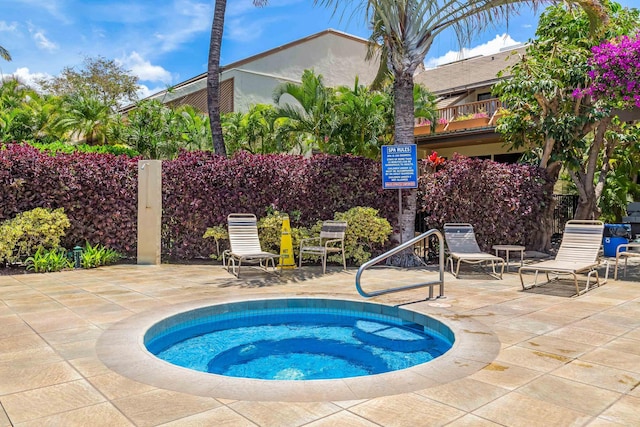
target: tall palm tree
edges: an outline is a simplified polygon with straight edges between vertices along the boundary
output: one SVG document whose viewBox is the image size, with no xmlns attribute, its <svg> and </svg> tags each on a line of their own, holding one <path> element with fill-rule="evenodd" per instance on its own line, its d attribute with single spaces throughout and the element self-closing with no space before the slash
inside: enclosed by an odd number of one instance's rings
<svg viewBox="0 0 640 427">
<path fill-rule="evenodd" d="M 545 0 L 340 0 L 315 0 L 316 4 L 332 7 L 336 9 L 356 5 L 354 13 L 363 12 L 366 19 L 372 23 L 378 37 L 376 41 L 382 45 L 388 66 L 394 80 L 393 85 L 395 109 L 395 144 L 412 144 L 414 123 L 413 76 L 418 66 L 422 64 L 435 38 L 445 30 L 452 28 L 461 43 L 469 41 L 473 35 L 495 21 L 504 18 L 517 11 L 520 4 L 537 5 L 545 2 Z M 405 197 L 404 210 L 399 213 L 399 233 L 394 237 L 399 241 L 407 241 L 414 237 L 417 189 L 406 190 Z M 599 0 L 574 0 L 589 10 L 594 22 L 604 15 Z M 402 262 L 413 263 L 408 255 Z"/>
<path fill-rule="evenodd" d="M 226 156 L 226 152 L 221 125 L 220 112 L 220 95 L 219 91 L 220 87 L 220 57 L 226 7 L 226 0 L 215 0 L 214 13 L 212 24 L 208 60 L 207 89 L 207 93 L 208 109 L 214 152 L 218 155 Z M 254 6 L 264 6 L 269 0 L 253 0 Z"/>
</svg>

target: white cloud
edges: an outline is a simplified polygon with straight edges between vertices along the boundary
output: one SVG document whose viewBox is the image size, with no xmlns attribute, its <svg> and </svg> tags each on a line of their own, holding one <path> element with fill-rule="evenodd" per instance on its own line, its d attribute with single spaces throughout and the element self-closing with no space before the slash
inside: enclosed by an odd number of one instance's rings
<svg viewBox="0 0 640 427">
<path fill-rule="evenodd" d="M 262 36 L 266 21 L 254 21 L 248 22 L 243 19 L 232 19 L 225 22 L 225 31 L 223 35 L 224 38 L 235 41 L 248 42 L 258 39 Z"/>
<path fill-rule="evenodd" d="M 139 100 L 144 99 L 150 96 L 166 89 L 166 87 L 161 87 L 149 88 L 148 86 L 144 85 L 139 85 L 138 91 L 136 92 Z"/>
<path fill-rule="evenodd" d="M 35 27 L 33 24 L 29 23 L 29 30 L 38 48 L 52 52 L 58 49 L 58 45 L 48 39 L 45 35 L 44 30 Z"/>
<path fill-rule="evenodd" d="M 124 68 L 128 69 L 142 81 L 161 82 L 168 84 L 172 81 L 172 74 L 161 66 L 153 65 L 148 61 L 144 59 L 140 54 L 134 51 L 127 57 L 126 57 L 117 61 L 122 64 Z"/>
<path fill-rule="evenodd" d="M 47 51 L 52 52 L 58 49 L 58 45 L 48 39 L 47 38 L 42 31 L 38 31 L 33 34 L 33 38 L 36 42 L 37 46 L 42 49 Z"/>
<path fill-rule="evenodd" d="M 511 36 L 506 33 L 502 35 L 496 35 L 495 38 L 483 44 L 470 48 L 464 48 L 460 51 L 450 51 L 440 57 L 432 58 L 428 58 L 425 64 L 425 68 L 433 68 L 440 65 L 480 55 L 488 55 L 499 52 L 502 49 L 508 47 L 522 44 L 512 39 Z"/>
<path fill-rule="evenodd" d="M 175 3 L 170 16 L 165 20 L 167 24 L 164 29 L 160 30 L 155 33 L 155 39 L 161 43 L 160 48 L 162 52 L 170 52 L 175 50 L 185 43 L 192 40 L 194 36 L 200 33 L 209 33 L 211 26 L 211 22 L 213 14 L 213 9 L 210 4 L 193 2 L 185 0 L 180 0 Z"/>
<path fill-rule="evenodd" d="M 0 32 L 16 32 L 18 27 L 18 23 L 14 21 L 10 23 L 8 23 L 5 21 L 0 21 Z"/>
<path fill-rule="evenodd" d="M 52 77 L 50 74 L 37 72 L 32 74 L 27 67 L 23 67 L 18 69 L 11 75 L 19 81 L 37 90 L 40 86 L 35 81 L 42 79 L 48 79 Z"/>
</svg>

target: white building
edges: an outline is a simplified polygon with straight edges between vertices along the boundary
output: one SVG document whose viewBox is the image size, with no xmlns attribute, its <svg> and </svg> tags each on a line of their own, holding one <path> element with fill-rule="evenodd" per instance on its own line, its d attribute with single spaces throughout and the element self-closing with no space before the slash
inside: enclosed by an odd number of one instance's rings
<svg viewBox="0 0 640 427">
<path fill-rule="evenodd" d="M 366 61 L 365 57 L 367 52 L 367 40 L 331 29 L 323 31 L 233 63 L 221 67 L 220 90 L 220 108 L 222 113 L 247 111 L 252 104 L 273 104 L 273 91 L 279 84 L 287 82 L 299 83 L 304 70 L 309 69 L 314 71 L 316 75 L 322 75 L 326 87 L 353 86 L 356 76 L 361 84 L 370 85 L 378 70 L 378 60 Z M 167 104 L 176 105 L 188 104 L 207 112 L 207 99 L 206 86 L 207 72 L 176 85 L 170 89 L 155 94 L 146 99 L 157 99 Z"/>
</svg>

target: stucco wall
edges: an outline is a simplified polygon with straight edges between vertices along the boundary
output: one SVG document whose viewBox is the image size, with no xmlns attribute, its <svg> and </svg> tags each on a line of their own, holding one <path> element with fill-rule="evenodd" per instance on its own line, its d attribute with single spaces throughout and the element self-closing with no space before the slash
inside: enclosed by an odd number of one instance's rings
<svg viewBox="0 0 640 427">
<path fill-rule="evenodd" d="M 289 47 L 238 65 L 224 71 L 220 80 L 225 80 L 233 77 L 235 86 L 234 95 L 235 111 L 247 111 L 250 105 L 258 103 L 273 104 L 272 95 L 276 86 L 283 82 L 300 82 L 304 69 L 312 69 L 317 74 L 322 74 L 326 86 L 333 87 L 341 85 L 352 86 L 357 75 L 361 84 L 368 85 L 375 77 L 378 65 L 376 61 L 369 62 L 365 60 L 366 44 L 331 32 L 319 36 Z"/>
</svg>

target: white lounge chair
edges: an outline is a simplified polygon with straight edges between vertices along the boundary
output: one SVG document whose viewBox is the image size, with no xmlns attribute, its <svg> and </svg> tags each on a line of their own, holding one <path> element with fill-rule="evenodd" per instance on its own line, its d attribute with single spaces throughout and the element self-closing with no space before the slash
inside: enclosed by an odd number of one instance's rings
<svg viewBox="0 0 640 427">
<path fill-rule="evenodd" d="M 303 239 L 300 244 L 299 267 L 302 267 L 302 262 L 303 254 L 319 255 L 322 259 L 323 275 L 326 271 L 326 264 L 328 253 L 342 253 L 343 267 L 346 271 L 346 259 L 344 249 L 344 241 L 347 225 L 347 221 L 338 221 L 328 220 L 323 222 L 319 237 Z"/>
<path fill-rule="evenodd" d="M 449 255 L 446 262 L 451 265 L 451 272 L 457 279 L 461 262 L 472 264 L 490 264 L 492 268 L 492 276 L 501 279 L 504 271 L 505 262 L 503 258 L 481 251 L 476 239 L 474 230 L 472 225 L 467 223 L 447 223 L 443 226 Z M 496 270 L 496 264 L 498 261 L 501 266 L 500 274 Z M 454 273 L 454 263 L 455 261 L 456 267 Z"/>
<path fill-rule="evenodd" d="M 226 269 L 239 278 L 240 268 L 243 263 L 250 264 L 257 264 L 267 272 L 270 261 L 274 270 L 276 269 L 275 260 L 280 258 L 280 255 L 263 251 L 259 239 L 256 216 L 252 214 L 240 213 L 234 213 L 227 217 L 230 248 L 223 252 L 223 264 L 228 268 Z"/>
<path fill-rule="evenodd" d="M 596 269 L 601 265 L 600 256 L 604 226 L 603 222 L 594 220 L 571 220 L 566 223 L 560 247 L 554 260 L 549 260 L 526 266 L 520 267 L 519 274 L 523 290 L 529 289 L 557 280 L 560 276 L 565 275 L 573 277 L 577 296 L 587 291 L 591 283 L 591 278 L 595 275 L 595 284 L 599 286 L 607 282 L 609 271 L 609 263 L 605 259 L 606 269 L 605 279 L 601 282 Z M 523 272 L 530 271 L 535 272 L 534 284 L 528 286 L 524 284 Z M 586 287 L 580 292 L 577 275 L 581 273 L 587 273 Z M 547 282 L 537 283 L 539 272 L 545 272 Z M 550 273 L 556 277 L 550 278 Z"/>
<path fill-rule="evenodd" d="M 634 252 L 633 249 L 640 249 L 640 243 L 630 243 L 626 244 L 622 244 L 617 247 L 616 254 L 616 258 L 614 274 L 614 280 L 618 280 L 618 271 L 619 259 L 624 258 L 624 276 L 626 279 L 627 267 L 627 262 L 629 257 L 640 257 L 640 252 Z"/>
</svg>

